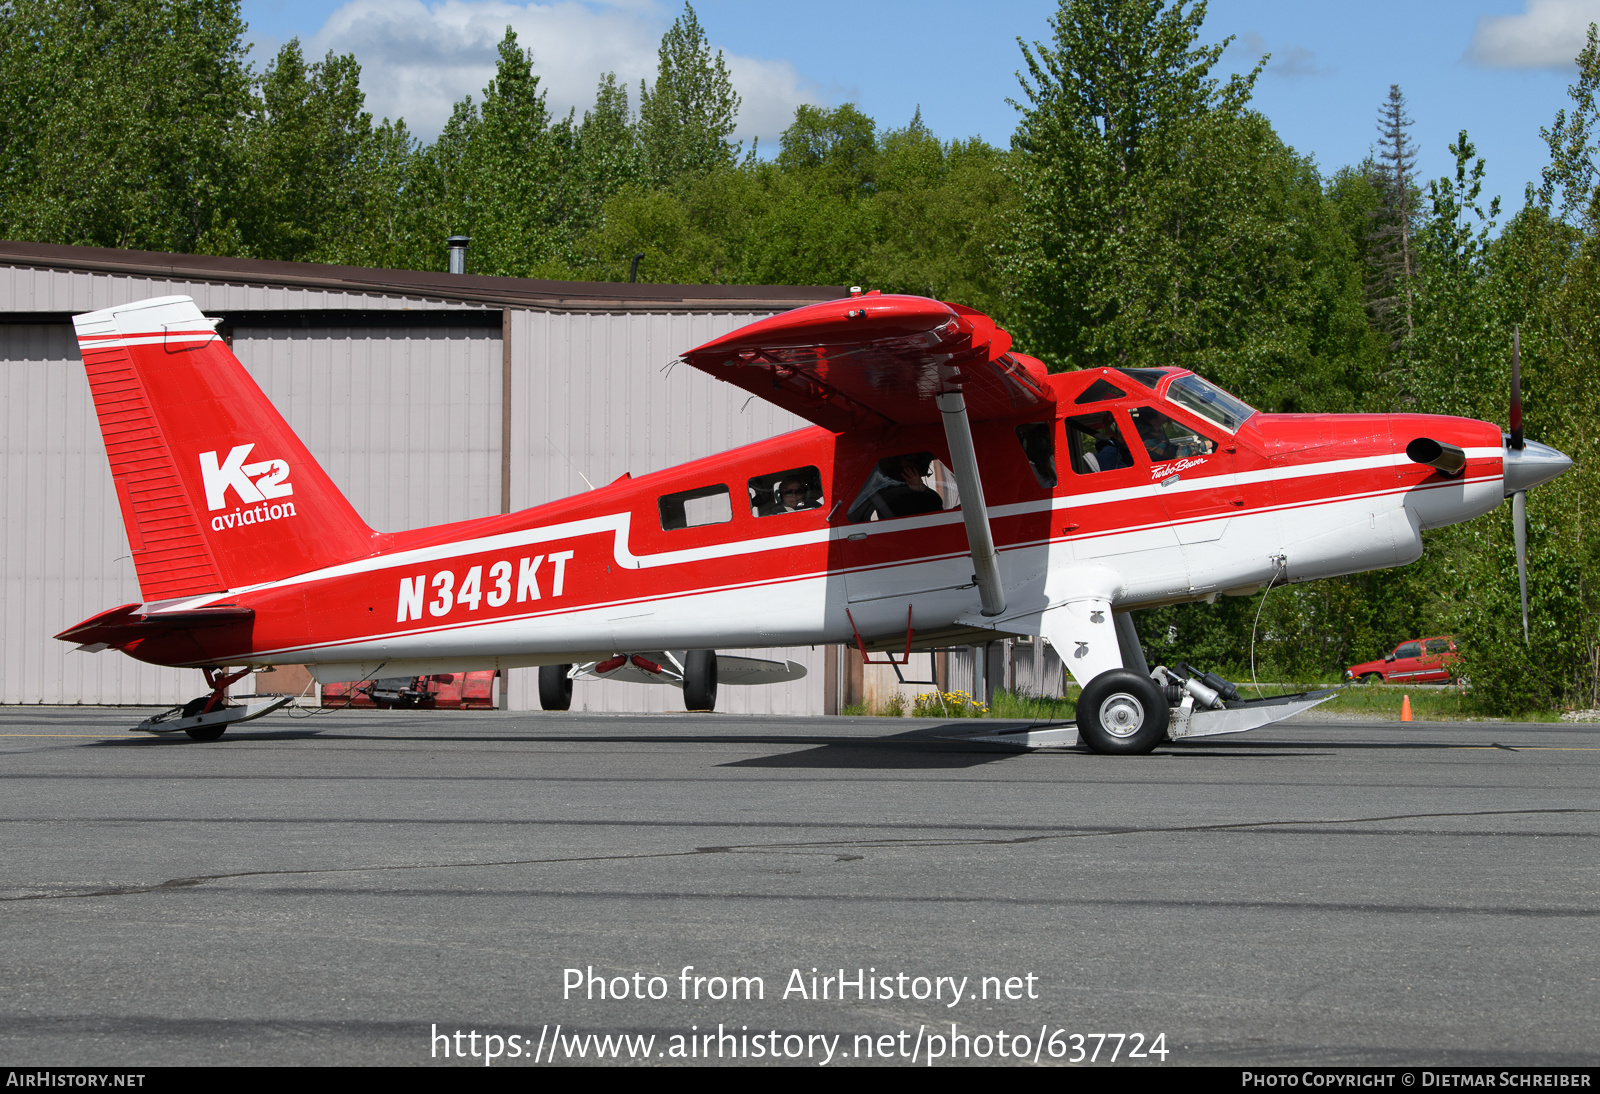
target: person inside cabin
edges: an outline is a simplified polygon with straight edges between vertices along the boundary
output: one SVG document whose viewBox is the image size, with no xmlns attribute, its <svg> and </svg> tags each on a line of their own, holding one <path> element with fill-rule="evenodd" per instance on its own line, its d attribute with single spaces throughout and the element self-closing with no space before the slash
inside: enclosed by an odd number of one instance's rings
<svg viewBox="0 0 1600 1094">
<path fill-rule="evenodd" d="M 1096 436 L 1095 462 L 1099 471 L 1107 471 L 1132 466 L 1115 437 L 1108 433 L 1103 433 Z"/>
<path fill-rule="evenodd" d="M 803 482 L 796 478 L 786 478 L 778 484 L 772 504 L 762 507 L 759 515 L 766 516 L 795 512 L 818 508 L 818 502 L 812 498 L 812 490 Z"/>
<path fill-rule="evenodd" d="M 931 452 L 920 452 L 885 458 L 879 461 L 860 497 L 847 515 L 848 519 L 859 522 L 871 519 L 886 519 L 941 511 L 945 506 L 942 496 L 925 481 L 931 475 L 934 458 Z"/>
</svg>

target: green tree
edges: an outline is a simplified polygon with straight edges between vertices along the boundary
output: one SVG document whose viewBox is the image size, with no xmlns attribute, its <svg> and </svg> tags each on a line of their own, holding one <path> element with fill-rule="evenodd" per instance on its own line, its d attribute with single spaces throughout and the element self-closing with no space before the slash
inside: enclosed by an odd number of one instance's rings
<svg viewBox="0 0 1600 1094">
<path fill-rule="evenodd" d="M 652 186 L 662 187 L 735 163 L 740 149 L 730 143 L 740 102 L 720 50 L 714 56 L 692 6 L 686 3 L 683 11 L 662 38 L 659 48 L 657 77 L 653 87 L 641 83 L 638 131 L 646 176 Z"/>
<path fill-rule="evenodd" d="M 237 128 L 248 107 L 250 86 L 237 0 L 18 0 L 0 7 L 0 230 L 10 237 L 60 243 L 190 252 L 223 252 L 238 246 L 238 232 L 231 222 L 238 186 Z"/>
<path fill-rule="evenodd" d="M 499 47 L 496 75 L 486 88 L 477 124 L 472 127 L 462 162 L 465 185 L 462 231 L 474 237 L 472 260 L 475 272 L 525 277 L 533 268 L 555 256 L 564 242 L 560 220 L 563 192 L 562 159 L 538 77 L 532 72 L 533 51 L 520 48 L 515 32 L 508 26 Z"/>
<path fill-rule="evenodd" d="M 1155 190 L 1189 163 L 1199 165 L 1216 149 L 1194 147 L 1212 114 L 1239 115 L 1260 69 L 1219 86 L 1209 75 L 1226 45 L 1196 46 L 1206 6 L 1151 0 L 1063 0 L 1051 21 L 1053 44 L 1021 44 L 1026 72 L 1019 76 L 1026 101 L 1013 143 L 1021 154 L 1016 161 L 1022 200 L 1012 228 L 1007 269 L 1014 282 L 1013 323 L 1025 344 L 1057 366 L 1131 360 L 1137 339 L 1127 314 L 1143 291 L 1130 267 L 1150 241 L 1149 227 L 1167 211 L 1150 207 Z"/>
<path fill-rule="evenodd" d="M 364 96 L 359 87 L 360 68 L 352 55 L 336 56 L 331 52 L 320 62 L 305 64 L 298 38 L 292 38 L 280 50 L 262 78 L 256 108 L 243 128 L 243 153 L 248 174 L 238 220 L 245 248 L 257 257 L 302 261 L 326 251 L 353 230 L 352 219 L 361 203 L 356 167 L 373 135 L 371 115 L 363 111 Z"/>
<path fill-rule="evenodd" d="M 1600 217 L 1595 131 L 1597 119 L 1596 91 L 1600 89 L 1600 42 L 1597 38 L 1597 24 L 1590 23 L 1585 46 L 1576 59 L 1579 72 L 1579 81 L 1568 87 L 1573 109 L 1559 109 L 1551 127 L 1539 130 L 1549 149 L 1551 160 L 1542 172 L 1541 185 L 1537 192 L 1539 205 L 1548 213 L 1554 208 L 1557 219 L 1569 224 L 1587 223 L 1592 226 Z"/>
<path fill-rule="evenodd" d="M 1379 114 L 1379 159 L 1368 164 L 1369 179 L 1381 198 L 1372 213 L 1372 224 L 1366 256 L 1369 271 L 1368 296 L 1375 327 L 1389 335 L 1391 348 L 1396 349 L 1414 332 L 1415 291 L 1418 268 L 1414 239 L 1417 194 L 1413 176 L 1416 154 L 1408 132 L 1412 119 L 1406 114 L 1404 97 L 1398 84 L 1393 84 Z"/>
</svg>

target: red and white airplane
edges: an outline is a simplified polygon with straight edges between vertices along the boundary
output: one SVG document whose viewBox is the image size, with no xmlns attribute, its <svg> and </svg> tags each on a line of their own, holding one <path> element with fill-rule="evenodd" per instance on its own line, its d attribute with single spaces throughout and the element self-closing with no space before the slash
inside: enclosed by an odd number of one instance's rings
<svg viewBox="0 0 1600 1094">
<path fill-rule="evenodd" d="M 816 423 L 812 427 L 521 512 L 390 534 L 368 527 L 187 297 L 153 299 L 76 316 L 76 329 L 145 601 L 108 610 L 56 636 L 88 650 L 115 648 L 147 663 L 203 668 L 213 692 L 144 726 L 209 739 L 282 701 L 228 705 L 223 689 L 251 667 L 304 662 L 322 682 L 539 665 L 542 705 L 565 710 L 578 671 L 678 683 L 691 710 L 711 708 L 720 671 L 716 648 L 838 643 L 899 652 L 1027 634 L 1048 637 L 1081 688 L 1076 733 L 1099 752 L 1143 752 L 1172 737 L 1255 728 L 1305 704 L 1243 701 L 1216 676 L 1146 664 L 1128 610 L 1409 563 L 1422 553 L 1421 531 L 1477 517 L 1515 494 L 1520 532 L 1523 492 L 1562 473 L 1571 462 L 1556 450 L 1523 440 L 1516 396 L 1510 438 L 1491 422 L 1413 414 L 1262 414 L 1189 371 L 1103 368 L 1051 375 L 981 313 L 926 298 L 872 292 L 768 317 L 685 353 L 683 361 Z M 799 668 L 723 658 L 723 673 L 765 680 Z M 1022 744 L 1068 743 L 1071 729 L 1016 738 Z"/>
</svg>

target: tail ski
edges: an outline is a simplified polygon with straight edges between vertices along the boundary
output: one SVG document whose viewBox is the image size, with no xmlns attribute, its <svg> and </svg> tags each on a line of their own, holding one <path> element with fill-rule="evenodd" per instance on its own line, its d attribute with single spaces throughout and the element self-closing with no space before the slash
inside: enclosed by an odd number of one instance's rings
<svg viewBox="0 0 1600 1094">
<path fill-rule="evenodd" d="M 377 548 L 376 536 L 351 506 L 189 298 L 172 295 L 75 316 L 74 322 L 144 601 L 148 602 L 239 588 L 363 557 Z"/>
</svg>

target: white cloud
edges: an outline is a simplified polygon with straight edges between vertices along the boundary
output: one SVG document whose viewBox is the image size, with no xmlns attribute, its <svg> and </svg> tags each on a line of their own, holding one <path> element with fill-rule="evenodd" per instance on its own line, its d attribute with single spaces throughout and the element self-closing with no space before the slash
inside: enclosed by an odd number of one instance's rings
<svg viewBox="0 0 1600 1094">
<path fill-rule="evenodd" d="M 1270 51 L 1271 57 L 1265 70 L 1267 75 L 1287 79 L 1322 76 L 1331 74 L 1333 70 L 1318 64 L 1316 53 L 1307 47 L 1291 44 Z M 1252 65 L 1258 61 L 1262 55 L 1269 52 L 1265 38 L 1258 33 L 1246 32 L 1226 50 L 1236 63 L 1244 62 Z"/>
<path fill-rule="evenodd" d="M 591 104 L 600 75 L 611 70 L 627 85 L 635 110 L 640 79 L 654 80 L 659 40 L 674 16 L 657 0 L 629 0 L 514 4 L 498 0 L 445 0 L 430 6 L 418 0 L 348 0 L 307 44 L 308 57 L 319 57 L 329 50 L 356 55 L 367 107 L 376 117 L 403 117 L 414 134 L 430 140 L 444 127 L 454 103 L 470 93 L 476 102 L 495 73 L 496 48 L 508 25 L 515 29 L 521 47 L 533 50 L 534 71 L 556 117 L 575 107 L 580 117 Z M 786 60 L 765 60 L 728 54 L 724 57 L 742 101 L 737 138 L 757 137 L 771 147 L 799 104 L 822 102 L 820 92 Z"/>
<path fill-rule="evenodd" d="M 1480 66 L 1490 68 L 1571 68 L 1577 55 L 1583 48 L 1589 23 L 1600 22 L 1600 0 L 1526 0 L 1526 10 L 1518 15 L 1481 17 L 1466 56 Z"/>
</svg>

